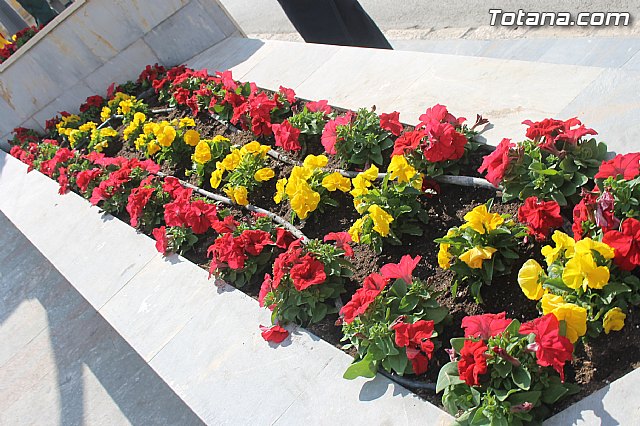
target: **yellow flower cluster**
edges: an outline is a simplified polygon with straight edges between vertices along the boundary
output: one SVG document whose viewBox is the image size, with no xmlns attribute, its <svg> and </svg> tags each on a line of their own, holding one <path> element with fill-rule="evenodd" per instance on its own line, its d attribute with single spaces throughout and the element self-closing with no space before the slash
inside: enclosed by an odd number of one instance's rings
<svg viewBox="0 0 640 426">
<path fill-rule="evenodd" d="M 73 114 L 63 117 L 62 117 L 59 123 L 56 124 L 56 128 L 58 132 L 58 134 L 69 137 L 72 131 L 77 129 L 77 125 L 80 121 L 80 116 Z"/>
<path fill-rule="evenodd" d="M 351 181 L 354 189 L 349 192 L 354 198 L 354 204 L 357 210 L 358 206 L 356 203 L 356 198 L 368 193 L 373 181 L 377 179 L 379 173 L 379 169 L 373 164 L 370 168 L 365 171 L 360 173 L 354 178 Z M 358 212 L 362 213 L 361 211 Z"/>
<path fill-rule="evenodd" d="M 406 159 L 402 154 L 393 156 L 389 165 L 386 172 L 390 174 L 390 180 L 397 179 L 399 183 L 407 183 L 411 181 L 417 174 L 417 170 L 408 163 Z M 422 183 L 420 180 L 420 187 Z"/>
<path fill-rule="evenodd" d="M 109 146 L 109 139 L 107 138 L 112 138 L 118 136 L 118 132 L 110 127 L 106 127 L 98 130 L 97 127 L 91 131 L 91 139 L 92 149 L 98 152 L 102 152 L 106 148 Z"/>
<path fill-rule="evenodd" d="M 566 326 L 566 337 L 573 343 L 577 342 L 578 338 L 586 334 L 586 329 L 587 313 L 586 309 L 571 303 L 566 303 L 562 297 L 554 295 L 550 293 L 546 293 L 542 296 L 541 304 L 544 316 L 552 312 L 559 321 L 564 321 Z"/>
<path fill-rule="evenodd" d="M 463 216 L 466 223 L 461 226 L 461 229 L 470 228 L 481 234 L 489 233 L 497 228 L 504 223 L 503 217 L 497 213 L 490 213 L 487 208 L 487 206 L 483 204 L 475 208 Z"/>
<path fill-rule="evenodd" d="M 285 199 L 289 199 L 291 207 L 298 217 L 303 220 L 307 218 L 309 214 L 317 209 L 321 199 L 321 195 L 318 191 L 320 186 L 331 192 L 339 191 L 346 192 L 352 188 L 349 179 L 336 172 L 328 174 L 322 170 L 328 164 L 328 158 L 323 155 L 308 155 L 305 159 L 302 166 L 294 166 L 289 177 L 285 178 L 279 179 L 276 185 L 277 192 L 274 197 L 274 201 L 278 204 Z"/>
<path fill-rule="evenodd" d="M 371 220 L 373 224 L 373 230 L 377 232 L 380 236 L 385 237 L 390 234 L 390 225 L 394 220 L 393 216 L 377 205 L 373 204 L 367 210 L 368 214 L 356 220 L 348 231 L 354 242 L 359 243 L 363 227 L 367 220 Z"/>
<path fill-rule="evenodd" d="M 146 115 L 141 112 L 135 112 L 133 119 L 126 127 L 123 132 L 123 136 L 125 140 L 130 140 L 131 134 L 137 130 L 145 123 L 146 119 Z M 135 146 L 139 149 L 138 145 Z"/>
</svg>

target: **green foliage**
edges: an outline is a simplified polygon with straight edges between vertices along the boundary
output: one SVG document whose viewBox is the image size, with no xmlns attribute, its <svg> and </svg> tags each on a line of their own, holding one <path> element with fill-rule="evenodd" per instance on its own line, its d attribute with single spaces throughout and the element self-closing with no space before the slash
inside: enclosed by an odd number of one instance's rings
<svg viewBox="0 0 640 426">
<path fill-rule="evenodd" d="M 380 120 L 375 111 L 363 108 L 358 110 L 353 119 L 348 123 L 344 125 L 338 125 L 336 128 L 337 141 L 335 147 L 339 158 L 346 163 L 361 166 L 373 164 L 383 165 L 384 159 L 382 153 L 393 146 L 393 141 L 390 133 L 380 127 Z"/>
</svg>

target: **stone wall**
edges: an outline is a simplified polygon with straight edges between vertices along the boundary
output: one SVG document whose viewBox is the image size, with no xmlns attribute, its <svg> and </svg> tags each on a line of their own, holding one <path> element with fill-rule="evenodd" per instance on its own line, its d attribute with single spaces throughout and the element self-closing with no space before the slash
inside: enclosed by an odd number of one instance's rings
<svg viewBox="0 0 640 426">
<path fill-rule="evenodd" d="M 160 1 L 128 0 L 78 0 L 4 63 L 0 66 L 0 146 L 6 148 L 11 129 L 20 126 L 42 130 L 45 121 L 64 109 L 74 113 L 86 97 L 97 93 L 103 95 L 111 82 L 122 82 L 136 77 L 145 65 L 157 63 L 170 66 L 179 64 L 230 36 L 244 36 L 218 0 L 164 0 Z"/>
</svg>

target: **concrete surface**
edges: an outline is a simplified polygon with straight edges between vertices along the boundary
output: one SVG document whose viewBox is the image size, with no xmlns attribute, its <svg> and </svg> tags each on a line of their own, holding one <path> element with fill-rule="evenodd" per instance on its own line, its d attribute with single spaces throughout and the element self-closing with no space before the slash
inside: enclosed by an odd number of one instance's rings
<svg viewBox="0 0 640 426">
<path fill-rule="evenodd" d="M 77 425 L 165 425 L 169 424 L 198 425 L 204 424 L 117 332 L 111 327 L 2 212 L 0 212 L 0 245 L 3 249 L 0 258 L 0 375 L 0 424 Z"/>
<path fill-rule="evenodd" d="M 293 88 L 300 97 L 311 99 L 328 99 L 331 104 L 351 109 L 374 105 L 382 112 L 400 111 L 400 120 L 413 125 L 427 108 L 437 103 L 445 104 L 453 114 L 473 120 L 478 112 L 494 125 L 481 135 L 488 143 L 496 145 L 504 137 L 522 140 L 527 127 L 521 124 L 525 119 L 538 120 L 549 117 L 566 119 L 577 115 L 588 126 L 599 132 L 599 139 L 607 142 L 611 151 L 622 153 L 640 150 L 640 72 L 631 66 L 614 69 L 592 66 L 556 64 L 432 53 L 381 50 L 307 44 L 280 41 L 229 38 L 188 61 L 190 66 L 212 70 L 232 68 L 235 79 L 256 82 L 259 86 L 275 90 L 281 85 Z M 619 60 L 618 65 L 630 65 L 639 47 L 629 43 L 628 48 L 619 50 L 633 57 L 626 62 Z"/>
<path fill-rule="evenodd" d="M 153 7 L 138 0 L 77 0 L 0 66 L 0 146 L 5 146 L 11 130 L 19 126 L 42 129 L 45 121 L 61 111 L 77 111 L 78 106 L 89 96 L 97 93 L 104 95 L 109 84 L 136 78 L 146 65 L 158 62 L 167 65 L 176 65 L 231 35 L 239 36 L 243 34 L 217 0 L 170 0 L 154 2 Z"/>
</svg>

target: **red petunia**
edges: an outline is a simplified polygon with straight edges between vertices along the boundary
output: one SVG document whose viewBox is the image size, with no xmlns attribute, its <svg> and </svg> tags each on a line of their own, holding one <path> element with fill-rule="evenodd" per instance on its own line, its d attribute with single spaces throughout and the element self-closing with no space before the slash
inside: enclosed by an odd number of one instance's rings
<svg viewBox="0 0 640 426">
<path fill-rule="evenodd" d="M 484 157 L 483 162 L 478 171 L 478 172 L 482 173 L 486 171 L 487 173 L 485 178 L 495 186 L 497 187 L 503 178 L 510 162 L 509 153 L 511 148 L 516 146 L 509 140 L 511 139 L 504 138 L 492 153 Z"/>
<path fill-rule="evenodd" d="M 531 333 L 535 334 L 535 344 L 529 346 L 535 351 L 538 364 L 543 367 L 550 366 L 558 372 L 564 383 L 564 367 L 565 363 L 571 360 L 574 347 L 570 340 L 566 337 L 560 335 L 559 322 L 554 314 L 550 313 L 546 315 L 521 325 L 520 330 L 520 334 L 527 334 Z"/>
<path fill-rule="evenodd" d="M 166 233 L 166 226 L 161 226 L 163 227 L 156 228 L 152 230 L 152 234 L 156 241 L 155 246 L 158 251 L 164 255 L 168 254 L 167 253 L 168 243 L 168 239 Z"/>
<path fill-rule="evenodd" d="M 366 277 L 363 284 L 363 287 L 356 291 L 349 302 L 340 310 L 340 314 L 343 318 L 344 322 L 351 323 L 359 315 L 363 314 L 369 306 L 382 291 L 389 281 L 381 275 L 376 273 L 373 273 Z"/>
<path fill-rule="evenodd" d="M 143 210 L 153 194 L 155 190 L 154 188 L 149 188 L 142 185 L 132 190 L 128 198 L 126 209 L 130 216 L 130 223 L 132 227 L 138 227 L 139 219 L 142 216 Z"/>
<path fill-rule="evenodd" d="M 327 153 L 333 155 L 338 154 L 335 146 L 338 141 L 337 138 L 337 127 L 342 126 L 349 124 L 353 116 L 350 111 L 344 115 L 328 121 L 325 125 L 321 138 L 321 142 Z"/>
<path fill-rule="evenodd" d="M 458 362 L 458 370 L 460 379 L 464 380 L 467 385 L 472 386 L 480 386 L 480 376 L 487 373 L 488 369 L 485 355 L 488 349 L 487 345 L 482 340 L 480 341 L 474 342 L 470 340 L 465 340 L 464 345 L 460 352 L 460 359 Z"/>
<path fill-rule="evenodd" d="M 65 194 L 68 190 L 68 186 L 69 182 L 67 173 L 67 169 L 64 167 L 60 167 L 58 171 L 59 172 L 59 176 L 57 180 L 60 186 L 59 190 L 59 194 L 61 195 Z"/>
<path fill-rule="evenodd" d="M 380 127 L 383 129 L 388 131 L 394 135 L 398 136 L 402 133 L 403 127 L 399 120 L 399 112 L 395 112 L 389 113 L 384 113 L 380 114 Z"/>
<path fill-rule="evenodd" d="M 287 151 L 298 151 L 302 149 L 299 139 L 301 131 L 297 128 L 291 125 L 288 120 L 284 120 L 281 124 L 273 124 L 272 129 L 275 141 L 275 145 L 280 147 Z"/>
<path fill-rule="evenodd" d="M 419 320 L 412 324 L 407 324 L 403 322 L 399 322 L 392 327 L 395 332 L 395 342 L 398 347 L 406 347 L 406 353 L 408 358 L 412 363 L 412 367 L 415 374 L 422 374 L 428 370 L 428 363 L 432 356 L 434 349 L 434 344 L 430 339 L 434 330 L 434 322 L 429 320 Z"/>
<path fill-rule="evenodd" d="M 336 241 L 336 246 L 344 251 L 346 257 L 352 257 L 354 253 L 352 247 L 351 249 L 350 243 L 352 243 L 352 239 L 351 235 L 347 232 L 333 232 L 327 234 L 324 238 L 324 242 L 332 241 Z"/>
<path fill-rule="evenodd" d="M 293 104 L 296 100 L 295 95 L 295 91 L 292 89 L 281 86 L 279 88 L 279 93 L 282 94 L 289 104 Z"/>
<path fill-rule="evenodd" d="M 271 275 L 267 273 L 264 277 L 263 282 L 260 289 L 258 299 L 260 307 L 264 307 L 264 300 L 268 293 L 269 293 L 274 289 L 273 285 L 273 281 Z M 273 310 L 273 304 L 268 308 Z"/>
<path fill-rule="evenodd" d="M 219 220 L 212 223 L 213 229 L 220 234 L 224 234 L 232 232 L 236 229 L 239 224 L 234 218 L 233 216 L 229 215 L 224 218 L 223 220 Z"/>
<path fill-rule="evenodd" d="M 497 314 L 485 314 L 465 317 L 462 321 L 462 327 L 465 331 L 465 337 L 471 337 L 485 339 L 495 336 L 505 330 L 513 320 L 505 318 L 505 312 Z"/>
<path fill-rule="evenodd" d="M 462 117 L 458 118 L 449 113 L 446 107 L 440 104 L 437 104 L 432 107 L 427 109 L 426 112 L 419 117 L 420 122 L 419 126 L 427 126 L 433 123 L 448 123 L 456 127 L 462 124 L 467 119 Z"/>
<path fill-rule="evenodd" d="M 595 179 L 605 179 L 609 177 L 613 177 L 622 176 L 624 180 L 629 180 L 633 179 L 640 174 L 640 153 L 631 153 L 627 154 L 618 154 L 613 159 L 602 163 L 598 172 L 595 176 Z"/>
<path fill-rule="evenodd" d="M 583 188 L 582 194 L 582 198 L 578 204 L 573 208 L 573 219 L 572 230 L 574 235 L 574 239 L 577 241 L 581 239 L 584 232 L 583 226 L 583 222 L 587 221 L 595 223 L 595 212 L 597 201 L 597 195 L 593 192 L 585 191 Z"/>
<path fill-rule="evenodd" d="M 428 145 L 423 148 L 424 157 L 431 162 L 440 162 L 450 160 L 455 160 L 461 158 L 464 154 L 464 148 L 467 142 L 466 137 L 457 131 L 454 126 L 448 123 L 432 123 L 425 127 L 429 140 Z"/>
<path fill-rule="evenodd" d="M 272 342 L 278 344 L 282 342 L 289 336 L 289 332 L 285 329 L 279 325 L 275 325 L 271 327 L 260 325 L 261 335 L 265 341 Z"/>
<path fill-rule="evenodd" d="M 327 115 L 331 113 L 331 107 L 327 105 L 329 104 L 327 100 L 318 100 L 320 101 L 312 102 L 308 102 L 306 105 L 307 110 L 310 112 L 316 112 L 320 111 Z"/>
<path fill-rule="evenodd" d="M 99 176 L 103 171 L 99 168 L 94 168 L 92 169 L 80 171 L 76 177 L 76 184 L 83 193 L 87 190 L 90 183 Z"/>
<path fill-rule="evenodd" d="M 615 249 L 615 255 L 614 262 L 621 268 L 628 271 L 635 269 L 635 267 L 640 266 L 640 221 L 633 218 L 628 218 L 622 222 L 621 231 L 613 230 L 607 231 L 604 235 L 602 241 Z"/>
<path fill-rule="evenodd" d="M 316 285 L 324 283 L 326 279 L 326 274 L 324 270 L 324 264 L 311 256 L 311 255 L 307 254 L 301 258 L 299 263 L 292 267 L 290 271 L 290 276 L 293 282 L 294 286 L 298 291 L 302 291 L 313 285 Z"/>
<path fill-rule="evenodd" d="M 267 232 L 262 230 L 244 230 L 240 236 L 242 239 L 245 252 L 253 256 L 259 256 L 262 252 L 266 246 L 275 244 L 271 239 L 271 235 Z"/>
<path fill-rule="evenodd" d="M 383 266 L 380 271 L 383 277 L 387 279 L 402 279 L 409 286 L 413 281 L 412 273 L 415 268 L 421 259 L 421 256 L 416 256 L 413 260 L 410 255 L 404 255 L 398 264 L 389 263 Z"/>
<path fill-rule="evenodd" d="M 522 223 L 528 226 L 529 234 L 534 235 L 537 240 L 541 241 L 547 238 L 551 230 L 562 226 L 563 220 L 560 214 L 560 205 L 555 201 L 540 201 L 537 197 L 533 196 L 527 198 L 522 206 L 518 210 L 518 220 Z"/>
<path fill-rule="evenodd" d="M 292 242 L 296 240 L 295 236 L 287 230 L 283 228 L 276 228 L 276 240 L 275 245 L 279 248 L 288 249 Z"/>
<path fill-rule="evenodd" d="M 392 156 L 400 155 L 404 155 L 405 153 L 415 151 L 420 145 L 423 139 L 427 134 L 425 130 L 416 129 L 418 130 L 410 131 L 406 132 L 397 138 L 394 144 L 394 150 Z"/>
</svg>

